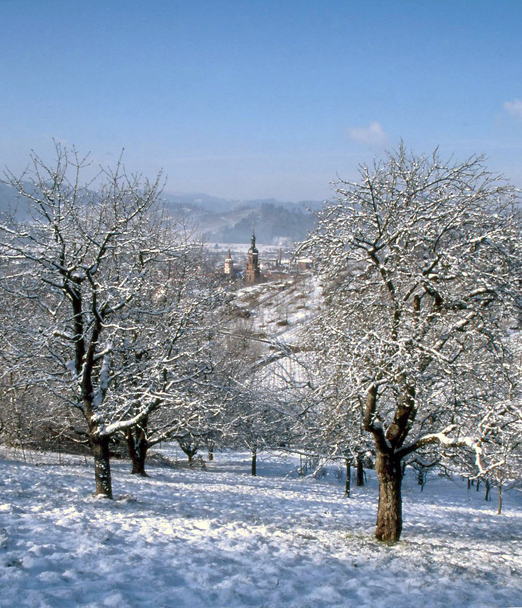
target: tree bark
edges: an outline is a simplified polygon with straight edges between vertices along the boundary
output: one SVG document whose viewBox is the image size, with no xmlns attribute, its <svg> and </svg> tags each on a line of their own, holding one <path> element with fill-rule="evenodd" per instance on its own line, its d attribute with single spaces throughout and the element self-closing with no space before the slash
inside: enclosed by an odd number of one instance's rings
<svg viewBox="0 0 522 608">
<path fill-rule="evenodd" d="M 103 496 L 113 499 L 109 449 L 110 438 L 104 436 L 102 437 L 91 437 L 91 443 L 94 457 L 95 471 L 96 495 Z"/>
<path fill-rule="evenodd" d="M 395 542 L 399 540 L 401 535 L 403 522 L 402 517 L 402 498 L 401 494 L 402 478 L 402 473 L 399 460 L 391 454 L 383 453 L 378 451 L 376 461 L 376 469 L 379 485 L 379 496 L 377 518 L 375 536 L 377 540 L 389 542 Z"/>
</svg>

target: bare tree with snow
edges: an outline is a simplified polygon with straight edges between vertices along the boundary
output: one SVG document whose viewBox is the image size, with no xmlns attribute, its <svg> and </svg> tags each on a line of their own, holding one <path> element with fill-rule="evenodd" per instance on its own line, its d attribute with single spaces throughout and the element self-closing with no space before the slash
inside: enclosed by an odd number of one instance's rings
<svg viewBox="0 0 522 608">
<path fill-rule="evenodd" d="M 517 193 L 501 178 L 489 173 L 478 156 L 463 162 L 441 162 L 437 152 L 430 156 L 418 156 L 401 147 L 370 167 L 361 165 L 359 183 L 338 182 L 336 201 L 326 205 L 320 213 L 318 226 L 301 248 L 315 255 L 324 291 L 324 304 L 314 326 L 326 370 L 335 367 L 342 380 L 343 394 L 338 406 L 329 410 L 332 417 L 361 416 L 364 429 L 373 437 L 379 486 L 376 539 L 397 542 L 402 532 L 401 464 L 406 456 L 438 445 L 444 452 L 463 447 L 472 451 L 478 467 L 485 467 L 482 445 L 486 420 L 492 421 L 500 410 L 514 406 L 509 331 L 518 328 L 521 278 L 520 249 L 521 236 L 520 219 L 516 211 Z M 323 374 L 323 383 L 330 384 L 333 374 Z"/>
<path fill-rule="evenodd" d="M 1 286 L 15 308 L 24 310 L 24 316 L 13 315 L 4 331 L 3 356 L 22 383 L 41 387 L 48 392 L 50 402 L 78 411 L 86 422 L 86 435 L 94 456 L 97 494 L 111 497 L 110 445 L 111 437 L 145 424 L 149 416 L 160 407 L 180 401 L 178 386 L 200 374 L 201 357 L 188 355 L 183 348 L 185 335 L 198 324 L 201 293 L 191 287 L 185 259 L 193 247 L 187 235 L 174 229 L 158 207 L 162 176 L 151 182 L 127 173 L 120 161 L 114 170 L 102 169 L 95 182 L 82 183 L 89 161 L 57 144 L 55 165 L 50 166 L 34 155 L 31 168 L 20 177 L 7 172 L 7 180 L 29 204 L 32 220 L 24 223 L 5 223 L 0 226 L 2 262 Z M 196 340 L 196 350 L 190 354 L 198 353 L 202 342 Z"/>
</svg>

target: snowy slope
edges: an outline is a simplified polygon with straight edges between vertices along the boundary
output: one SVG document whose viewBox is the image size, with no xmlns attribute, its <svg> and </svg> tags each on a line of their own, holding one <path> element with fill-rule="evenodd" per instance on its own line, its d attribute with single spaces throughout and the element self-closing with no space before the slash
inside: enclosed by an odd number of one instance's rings
<svg viewBox="0 0 522 608">
<path fill-rule="evenodd" d="M 236 306 L 249 311 L 252 316 L 253 331 L 267 335 L 271 339 L 293 345 L 299 344 L 302 328 L 314 314 L 320 302 L 320 291 L 316 282 L 311 275 L 301 274 L 282 281 L 266 283 L 241 289 L 236 294 Z"/>
<path fill-rule="evenodd" d="M 293 456 L 262 453 L 259 464 L 259 478 L 249 477 L 248 454 L 216 453 L 216 460 L 204 470 L 159 466 L 149 467 L 150 477 L 142 480 L 128 474 L 128 462 L 114 463 L 115 501 L 97 500 L 90 495 L 93 484 L 91 464 L 68 456 L 69 464 L 42 463 L 42 456 L 25 464 L 4 453 L 0 483 L 0 608 L 72 608 L 76 607 L 151 608 L 237 608 L 241 607 L 292 608 L 462 606 L 522 606 L 522 501 L 514 492 L 506 496 L 504 514 L 496 516 L 496 503 L 485 503 L 482 492 L 468 491 L 464 482 L 433 478 L 421 494 L 413 478 L 406 480 L 404 541 L 392 548 L 372 540 L 376 503 L 376 486 L 369 471 L 370 485 L 355 489 L 350 500 L 342 497 L 342 485 L 333 474 L 320 480 L 292 475 L 299 461 Z"/>
</svg>

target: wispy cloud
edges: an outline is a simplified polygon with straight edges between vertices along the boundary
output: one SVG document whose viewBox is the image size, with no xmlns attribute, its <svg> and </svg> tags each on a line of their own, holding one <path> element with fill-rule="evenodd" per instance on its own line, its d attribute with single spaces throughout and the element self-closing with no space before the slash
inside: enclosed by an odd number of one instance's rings
<svg viewBox="0 0 522 608">
<path fill-rule="evenodd" d="M 380 123 L 376 121 L 372 121 L 368 127 L 355 127 L 349 129 L 348 134 L 351 140 L 361 144 L 372 145 L 378 145 L 386 143 L 388 138 Z"/>
<path fill-rule="evenodd" d="M 507 101 L 502 104 L 507 113 L 516 118 L 522 122 L 522 100 L 517 98 L 513 101 Z"/>
</svg>

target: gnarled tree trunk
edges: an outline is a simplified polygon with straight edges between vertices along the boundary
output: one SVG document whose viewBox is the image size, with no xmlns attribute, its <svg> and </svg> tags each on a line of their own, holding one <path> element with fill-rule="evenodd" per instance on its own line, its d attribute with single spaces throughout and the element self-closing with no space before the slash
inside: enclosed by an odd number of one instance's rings
<svg viewBox="0 0 522 608">
<path fill-rule="evenodd" d="M 379 496 L 377 518 L 375 536 L 379 541 L 395 542 L 399 540 L 402 532 L 402 499 L 401 495 L 402 477 L 402 473 L 399 460 L 391 454 L 379 452 L 378 450 L 376 462 L 376 471 L 379 484 Z"/>
</svg>

